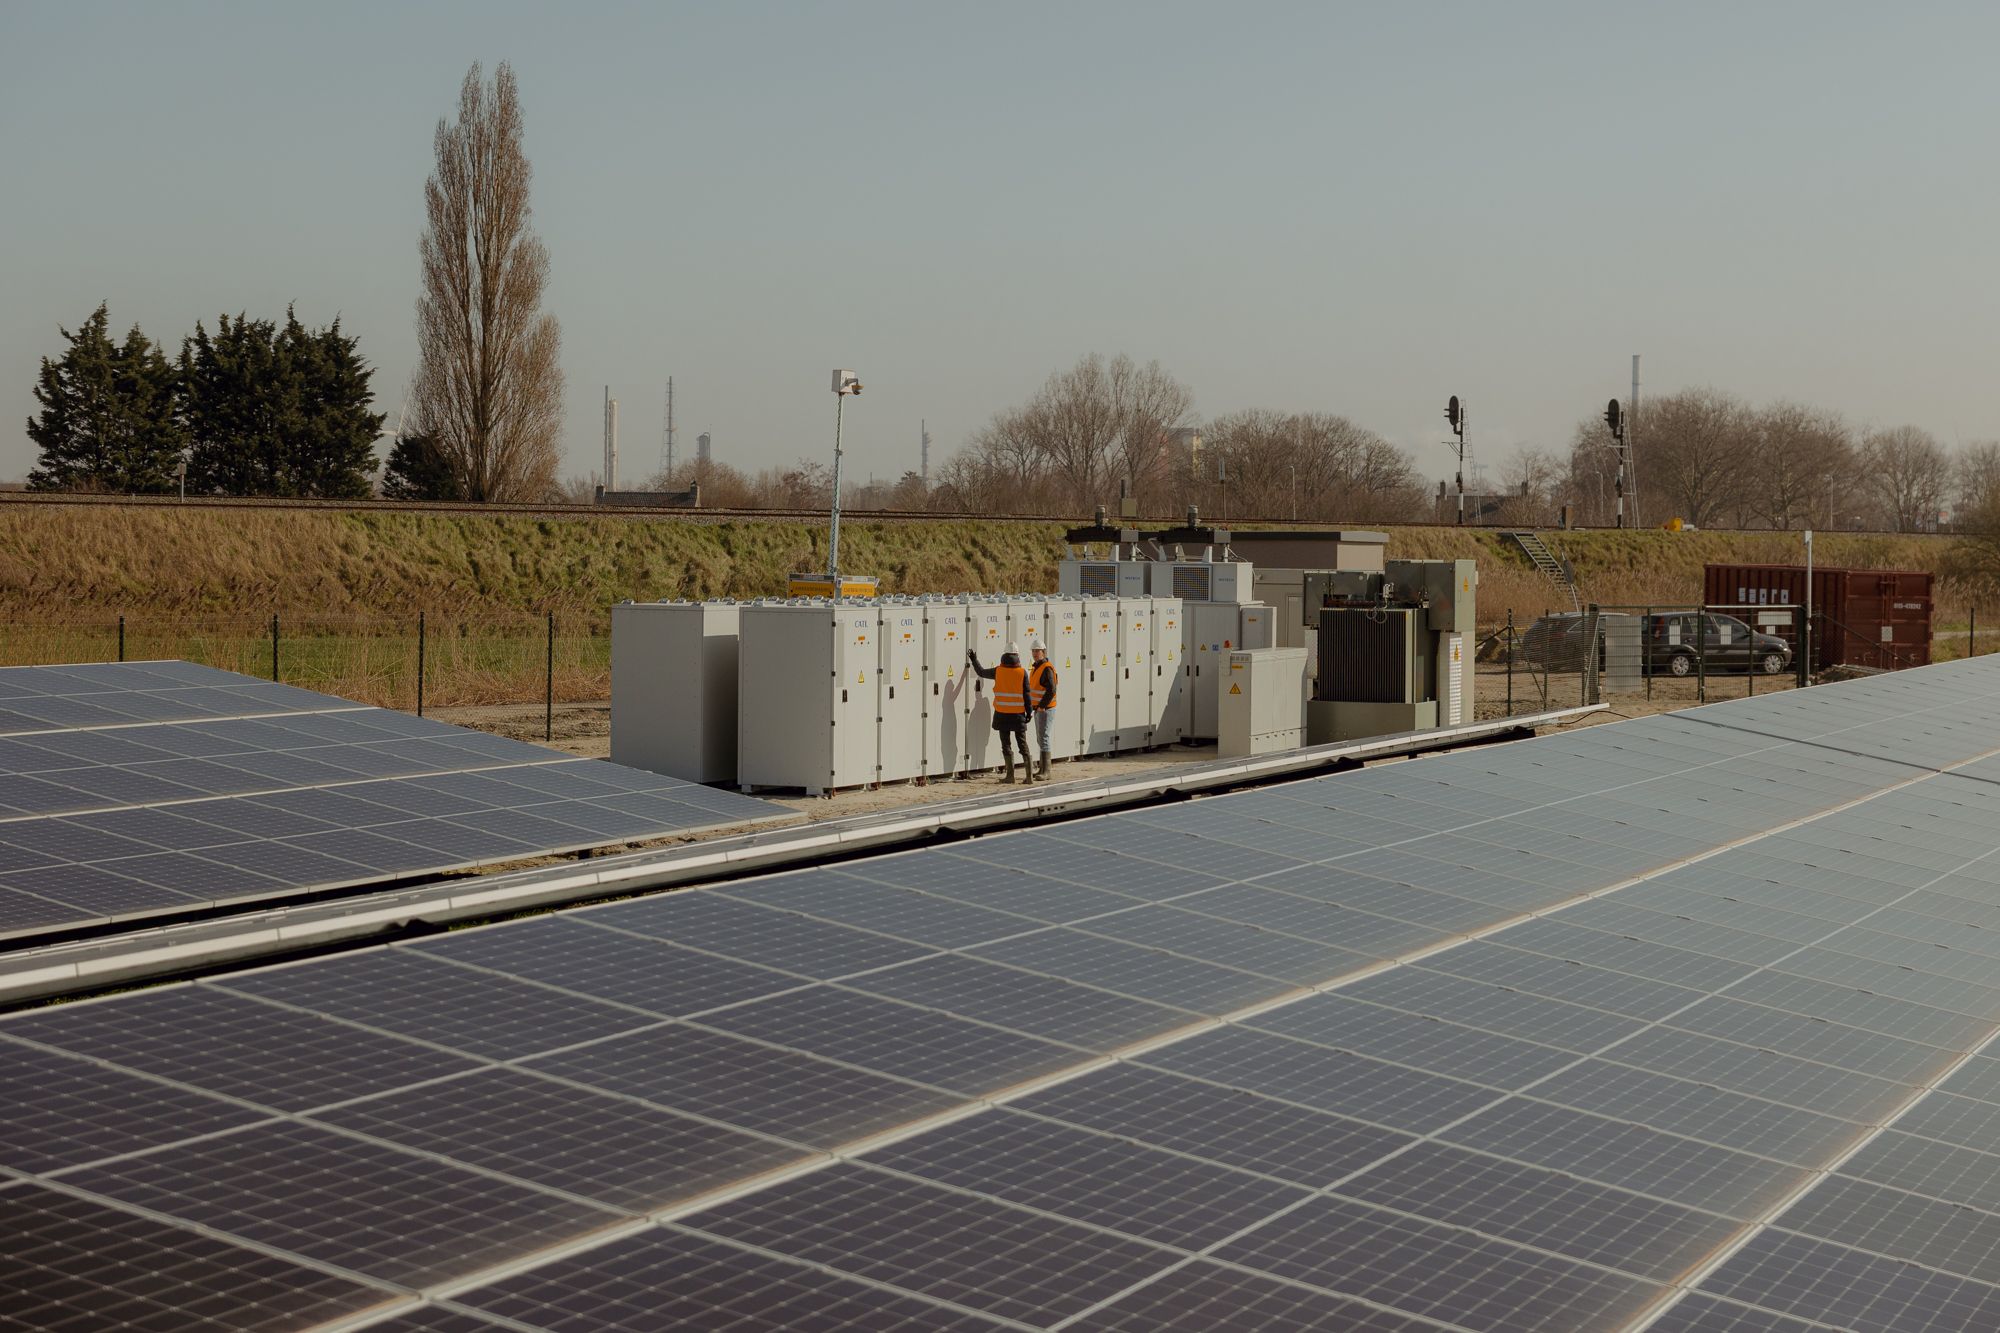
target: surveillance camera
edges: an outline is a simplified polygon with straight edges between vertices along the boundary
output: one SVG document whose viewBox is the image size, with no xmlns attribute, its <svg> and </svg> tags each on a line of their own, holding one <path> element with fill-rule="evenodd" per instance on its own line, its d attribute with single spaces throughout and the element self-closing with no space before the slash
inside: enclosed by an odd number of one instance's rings
<svg viewBox="0 0 2000 1333">
<path fill-rule="evenodd" d="M 862 385 L 855 373 L 850 370 L 833 370 L 832 377 L 832 390 L 836 395 L 857 394 L 861 391 Z"/>
</svg>

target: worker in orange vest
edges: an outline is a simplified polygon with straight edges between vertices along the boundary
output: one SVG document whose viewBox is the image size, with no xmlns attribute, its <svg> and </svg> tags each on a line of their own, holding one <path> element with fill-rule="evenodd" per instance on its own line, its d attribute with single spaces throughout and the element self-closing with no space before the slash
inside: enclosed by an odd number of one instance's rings
<svg viewBox="0 0 2000 1333">
<path fill-rule="evenodd" d="M 981 665 L 975 653 L 969 649 L 967 655 L 969 664 L 980 678 L 993 681 L 993 729 L 999 734 L 1006 763 L 1003 783 L 1012 784 L 1015 780 L 1015 751 L 1018 747 L 1028 783 L 1035 781 L 1035 768 L 1029 755 L 1026 729 L 1028 718 L 1028 671 L 1022 666 L 1017 644 L 1010 643 L 998 666 L 990 668 Z"/>
<path fill-rule="evenodd" d="M 1050 778 L 1052 712 L 1056 701 L 1057 673 L 1048 658 L 1045 646 L 1038 638 L 1029 644 L 1033 659 L 1027 671 L 1028 703 L 1034 722 L 1034 732 L 1039 754 L 1039 778 L 1045 782 Z"/>
</svg>

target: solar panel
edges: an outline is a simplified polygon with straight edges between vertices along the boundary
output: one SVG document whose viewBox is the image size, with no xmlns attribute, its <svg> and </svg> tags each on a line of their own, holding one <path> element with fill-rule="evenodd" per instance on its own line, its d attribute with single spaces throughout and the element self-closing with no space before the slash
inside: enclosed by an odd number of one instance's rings
<svg viewBox="0 0 2000 1333">
<path fill-rule="evenodd" d="M 363 1293 L 429 1288 L 433 1305 L 382 1302 L 375 1327 L 445 1330 L 847 1322 L 869 1327 L 1285 1328 L 1798 1330 L 1984 1327 L 2000 1309 L 2000 1006 L 2000 860 L 1991 856 L 2000 783 L 1934 770 L 2000 750 L 1995 664 L 1981 660 L 1372 770 L 1195 802 L 1184 821 L 1133 813 L 556 915 L 0 1019 L 0 1058 L 25 1094 L 0 1093 L 0 1203 L 28 1188 L 87 1205 L 107 1253 L 137 1220 L 167 1263 L 187 1235 L 337 1276 Z M 62 1289 L 89 1246 L 23 1279 L 28 1295 Z M 23 870 L 64 864 L 43 844 L 15 847 Z M 286 800 L 271 811 L 312 819 L 331 808 Z"/>
<path fill-rule="evenodd" d="M 283 686 L 179 662 L 0 670 L 0 942 L 238 902 L 368 883 L 787 814 L 770 803 Z"/>
</svg>

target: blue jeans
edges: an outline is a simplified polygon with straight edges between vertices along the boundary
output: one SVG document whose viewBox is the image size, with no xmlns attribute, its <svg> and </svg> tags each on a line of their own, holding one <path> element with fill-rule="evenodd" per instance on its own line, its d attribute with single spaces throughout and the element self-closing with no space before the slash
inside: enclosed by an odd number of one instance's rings
<svg viewBox="0 0 2000 1333">
<path fill-rule="evenodd" d="M 1042 756 L 1051 757 L 1051 743 L 1050 736 L 1052 709 L 1036 709 L 1033 713 L 1036 743 Z"/>
</svg>

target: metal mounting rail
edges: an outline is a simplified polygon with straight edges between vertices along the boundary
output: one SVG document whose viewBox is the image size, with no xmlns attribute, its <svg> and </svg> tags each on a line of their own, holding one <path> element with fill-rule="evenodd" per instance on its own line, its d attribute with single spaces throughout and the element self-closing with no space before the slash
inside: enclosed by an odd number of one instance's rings
<svg viewBox="0 0 2000 1333">
<path fill-rule="evenodd" d="M 431 926 L 506 916 L 515 912 L 666 889 L 913 844 L 940 833 L 995 831 L 1068 815 L 1312 774 L 1318 770 L 1371 759 L 1406 756 L 1488 741 L 1576 720 L 1604 709 L 1589 705 L 1240 759 L 1174 765 L 1129 775 L 1027 786 L 1016 791 L 736 835 L 510 873 L 439 880 L 415 887 L 262 910 L 18 950 L 0 956 L 0 1007 L 346 943 L 363 944 L 384 933 L 420 923 Z"/>
</svg>

